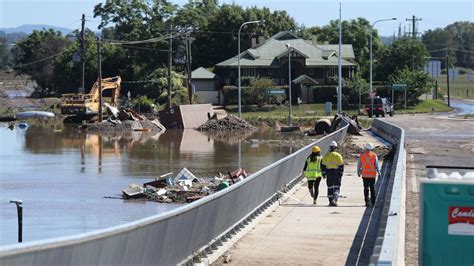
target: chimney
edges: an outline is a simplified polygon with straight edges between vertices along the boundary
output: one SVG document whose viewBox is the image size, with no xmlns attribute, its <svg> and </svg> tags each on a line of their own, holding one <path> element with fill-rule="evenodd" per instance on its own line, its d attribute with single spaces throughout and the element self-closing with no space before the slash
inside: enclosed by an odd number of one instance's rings
<svg viewBox="0 0 474 266">
<path fill-rule="evenodd" d="M 252 37 L 251 40 L 251 46 L 252 48 L 256 46 L 257 44 L 257 38 L 256 37 Z"/>
<path fill-rule="evenodd" d="M 317 45 L 318 44 L 317 41 L 317 35 L 311 35 L 311 42 L 313 45 Z"/>
</svg>

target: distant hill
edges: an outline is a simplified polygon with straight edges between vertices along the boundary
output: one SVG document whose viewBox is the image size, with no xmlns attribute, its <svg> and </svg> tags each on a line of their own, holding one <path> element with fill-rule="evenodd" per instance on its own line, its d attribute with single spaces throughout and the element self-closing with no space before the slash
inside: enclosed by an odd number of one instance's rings
<svg viewBox="0 0 474 266">
<path fill-rule="evenodd" d="M 17 27 L 11 28 L 0 28 L 0 32 L 1 30 L 7 34 L 14 33 L 20 33 L 31 34 L 34 30 L 38 30 L 49 29 L 51 28 L 57 31 L 59 31 L 64 35 L 66 35 L 72 32 L 73 30 L 71 29 L 60 27 L 49 25 L 42 25 L 38 24 L 30 25 L 32 24 L 28 24 L 26 25 L 22 25 Z"/>
</svg>

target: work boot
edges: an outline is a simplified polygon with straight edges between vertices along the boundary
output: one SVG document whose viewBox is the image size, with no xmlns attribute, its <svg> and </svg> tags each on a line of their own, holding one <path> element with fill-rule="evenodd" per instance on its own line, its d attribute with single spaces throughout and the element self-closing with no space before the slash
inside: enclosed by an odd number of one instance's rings
<svg viewBox="0 0 474 266">
<path fill-rule="evenodd" d="M 334 207 L 337 207 L 338 205 L 336 201 L 334 201 L 333 204 Z"/>
<path fill-rule="evenodd" d="M 317 201 L 315 197 L 313 200 L 313 203 L 315 206 Z"/>
<path fill-rule="evenodd" d="M 329 201 L 329 205 L 327 206 L 334 206 L 333 200 L 331 198 Z"/>
</svg>

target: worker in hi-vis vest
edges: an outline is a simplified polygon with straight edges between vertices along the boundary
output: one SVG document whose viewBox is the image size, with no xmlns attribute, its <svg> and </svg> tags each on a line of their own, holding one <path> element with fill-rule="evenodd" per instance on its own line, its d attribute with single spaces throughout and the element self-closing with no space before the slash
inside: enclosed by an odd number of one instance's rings
<svg viewBox="0 0 474 266">
<path fill-rule="evenodd" d="M 357 173 L 359 177 L 362 177 L 364 189 L 364 193 L 365 205 L 367 208 L 369 205 L 369 188 L 370 190 L 370 201 L 373 207 L 376 201 L 375 186 L 375 182 L 377 174 L 381 176 L 379 168 L 378 157 L 373 151 L 374 147 L 372 143 L 368 143 L 364 145 L 364 151 L 360 155 L 357 168 Z"/>
<path fill-rule="evenodd" d="M 340 192 L 341 181 L 344 170 L 344 162 L 342 156 L 336 150 L 338 146 L 336 142 L 332 141 L 329 146 L 329 152 L 324 155 L 321 166 L 324 179 L 327 178 L 326 183 L 327 181 L 328 192 L 329 206 L 338 206 L 337 202 Z"/>
<path fill-rule="evenodd" d="M 320 154 L 320 148 L 317 146 L 313 146 L 312 152 L 306 159 L 305 164 L 303 169 L 304 175 L 308 182 L 308 187 L 310 194 L 313 199 L 313 204 L 316 204 L 317 199 L 319 192 L 319 185 L 322 177 L 321 164 L 322 158 Z"/>
</svg>

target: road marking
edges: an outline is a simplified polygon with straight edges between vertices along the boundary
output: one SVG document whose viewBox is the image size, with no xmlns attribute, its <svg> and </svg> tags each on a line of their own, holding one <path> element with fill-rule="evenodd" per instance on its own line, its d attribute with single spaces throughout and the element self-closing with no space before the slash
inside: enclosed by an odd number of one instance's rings
<svg viewBox="0 0 474 266">
<path fill-rule="evenodd" d="M 409 158 L 410 166 L 412 166 L 407 169 L 408 176 L 410 176 L 411 177 L 412 191 L 416 193 L 418 193 L 418 188 L 416 174 L 415 168 L 414 155 L 410 153 Z"/>
</svg>

